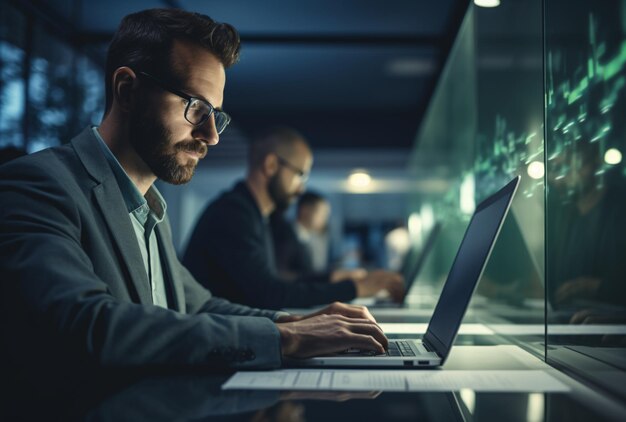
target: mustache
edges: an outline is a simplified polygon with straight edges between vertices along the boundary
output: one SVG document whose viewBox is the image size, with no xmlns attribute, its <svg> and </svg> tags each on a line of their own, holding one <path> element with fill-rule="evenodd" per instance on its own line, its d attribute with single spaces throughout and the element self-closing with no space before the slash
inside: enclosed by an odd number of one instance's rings
<svg viewBox="0 0 626 422">
<path fill-rule="evenodd" d="M 196 140 L 191 141 L 181 142 L 175 145 L 177 150 L 197 153 L 201 155 L 201 159 L 205 157 L 208 151 L 208 147 L 204 142 Z"/>
</svg>

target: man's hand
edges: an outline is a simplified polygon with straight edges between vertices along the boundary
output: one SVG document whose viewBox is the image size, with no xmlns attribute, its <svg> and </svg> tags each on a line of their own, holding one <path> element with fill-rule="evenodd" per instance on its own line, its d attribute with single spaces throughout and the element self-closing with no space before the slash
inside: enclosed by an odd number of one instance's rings
<svg viewBox="0 0 626 422">
<path fill-rule="evenodd" d="M 376 270 L 368 273 L 368 275 L 362 279 L 355 282 L 358 297 L 370 297 L 375 295 L 382 290 L 386 290 L 389 294 L 393 301 L 400 303 L 403 299 L 405 294 L 404 287 L 404 279 L 399 273 L 382 270 Z"/>
<path fill-rule="evenodd" d="M 577 298 L 586 298 L 584 299 L 594 298 L 601 284 L 601 280 L 596 278 L 584 277 L 579 277 L 577 278 L 566 282 L 557 289 L 555 297 L 557 303 L 565 303 L 573 300 Z"/>
<path fill-rule="evenodd" d="M 341 352 L 351 348 L 373 351 L 377 353 L 383 353 L 388 344 L 387 339 L 378 325 L 368 319 L 351 318 L 341 315 L 332 315 L 324 314 L 310 317 L 296 321 L 276 324 L 281 336 L 281 349 L 284 357 L 304 358 Z"/>
<path fill-rule="evenodd" d="M 279 317 L 275 322 L 280 323 L 299 321 L 320 315 L 342 315 L 350 318 L 361 319 L 366 319 L 375 323 L 376 321 L 367 308 L 363 306 L 352 305 L 339 302 L 335 302 L 318 311 L 304 315 L 287 315 Z"/>
<path fill-rule="evenodd" d="M 338 269 L 333 271 L 330 276 L 330 282 L 334 283 L 350 279 L 354 281 L 357 281 L 366 277 L 368 272 L 362 268 L 357 268 L 355 269 Z"/>
</svg>

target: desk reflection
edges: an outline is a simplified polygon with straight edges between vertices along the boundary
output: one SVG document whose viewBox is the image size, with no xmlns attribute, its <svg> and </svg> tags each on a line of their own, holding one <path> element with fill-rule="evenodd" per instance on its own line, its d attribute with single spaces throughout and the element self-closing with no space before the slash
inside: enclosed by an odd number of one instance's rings
<svg viewBox="0 0 626 422">
<path fill-rule="evenodd" d="M 465 389 L 457 392 L 419 393 L 300 391 L 222 391 L 221 386 L 229 376 L 186 372 L 151 374 L 117 374 L 113 372 L 80 385 L 73 390 L 64 389 L 62 397 L 51 390 L 48 396 L 25 396 L 17 400 L 9 395 L 11 407 L 4 407 L 0 420 L 125 421 L 255 421 L 339 421 L 354 420 L 408 421 L 421 420 L 452 421 L 466 420 L 481 421 L 505 420 L 510 421 L 528 421 L 561 420 L 564 415 L 569 420 L 598 420 L 603 418 L 570 394 L 514 393 L 479 393 Z"/>
<path fill-rule="evenodd" d="M 269 421 L 304 421 L 303 406 L 299 403 L 306 400 L 344 402 L 355 399 L 372 400 L 379 396 L 381 392 L 327 392 L 305 391 L 222 391 L 221 386 L 227 379 L 228 375 L 194 374 L 189 373 L 153 375 L 118 373 L 113 370 L 111 374 L 93 379 L 87 383 L 70 387 L 59 382 L 60 395 L 53 390 L 46 394 L 27 394 L 22 391 L 4 397 L 1 420 L 58 420 L 149 421 L 212 420 L 223 418 L 238 420 Z"/>
</svg>

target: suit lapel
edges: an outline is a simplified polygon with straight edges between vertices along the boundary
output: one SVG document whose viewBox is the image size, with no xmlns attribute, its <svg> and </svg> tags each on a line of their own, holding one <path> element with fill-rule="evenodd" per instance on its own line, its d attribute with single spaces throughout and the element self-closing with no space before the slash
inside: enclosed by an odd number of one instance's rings
<svg viewBox="0 0 626 422">
<path fill-rule="evenodd" d="M 184 288 L 180 280 L 175 275 L 174 269 L 179 265 L 177 257 L 174 250 L 171 246 L 173 244 L 170 233 L 169 226 L 166 229 L 167 220 L 165 220 L 156 226 L 156 231 L 163 270 L 166 275 L 166 284 L 168 281 L 172 292 L 173 303 L 169 303 L 169 307 L 185 314 L 186 310 L 184 299 Z"/>
<path fill-rule="evenodd" d="M 152 293 L 139 247 L 137 238 L 119 189 L 115 183 L 115 178 L 112 183 L 103 183 L 97 186 L 93 190 L 97 202 L 106 221 L 113 238 L 119 249 L 119 253 L 125 264 L 134 288 L 138 295 L 139 302 L 143 304 L 152 304 Z"/>
<path fill-rule="evenodd" d="M 86 170 L 98 184 L 92 189 L 97 203 L 116 244 L 119 249 L 119 253 L 129 275 L 132 285 L 127 287 L 136 293 L 136 299 L 143 304 L 152 304 L 152 295 L 149 280 L 143 262 L 136 235 L 117 182 L 91 128 L 88 128 L 71 141 L 77 154 Z"/>
</svg>

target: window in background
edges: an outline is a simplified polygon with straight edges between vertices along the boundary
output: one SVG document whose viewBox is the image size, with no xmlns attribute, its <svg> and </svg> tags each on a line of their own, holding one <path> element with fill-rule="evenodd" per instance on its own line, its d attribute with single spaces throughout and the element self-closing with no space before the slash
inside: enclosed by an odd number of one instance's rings
<svg viewBox="0 0 626 422">
<path fill-rule="evenodd" d="M 77 108 L 78 112 L 76 125 L 74 129 L 76 133 L 88 125 L 98 124 L 102 119 L 104 111 L 105 101 L 104 78 L 102 68 L 96 64 L 89 58 L 85 56 L 79 56 L 77 59 Z"/>
<path fill-rule="evenodd" d="M 23 36 L 25 24 L 23 16 L 11 7 L 3 3 L 0 7 L 0 110 L 0 148 L 11 146 L 19 148 L 24 147 L 23 118 L 25 105 L 23 69 L 24 55 L 24 40 Z"/>
<path fill-rule="evenodd" d="M 27 16 L 25 11 L 13 7 L 3 2 L 0 7 L 1 24 L 0 31 L 0 147 L 13 146 L 33 152 L 68 141 L 88 125 L 97 123 L 101 120 L 104 107 L 103 64 L 95 62 L 77 46 L 69 44 L 66 40 L 58 37 L 33 16 Z"/>
<path fill-rule="evenodd" d="M 40 26 L 36 26 L 33 37 L 33 47 L 30 72 L 28 103 L 28 123 L 29 127 L 28 152 L 34 152 L 52 146 L 58 145 L 70 139 L 75 133 L 74 123 L 76 116 L 75 78 L 76 74 L 75 69 L 74 54 L 70 47 L 51 36 Z"/>
</svg>

